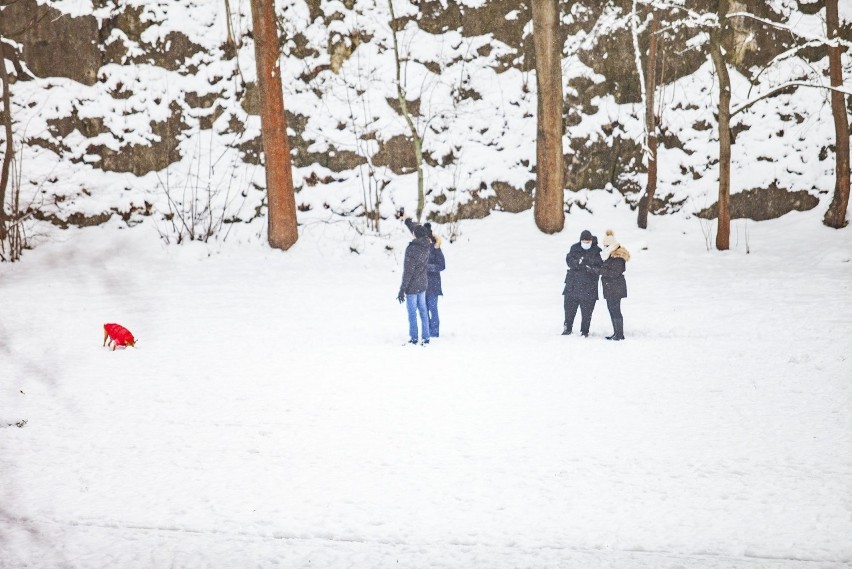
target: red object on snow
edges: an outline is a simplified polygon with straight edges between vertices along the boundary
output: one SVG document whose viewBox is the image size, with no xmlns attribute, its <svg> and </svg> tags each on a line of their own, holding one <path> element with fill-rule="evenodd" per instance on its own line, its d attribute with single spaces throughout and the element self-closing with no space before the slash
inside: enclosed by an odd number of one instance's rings
<svg viewBox="0 0 852 569">
<path fill-rule="evenodd" d="M 107 341 L 109 338 L 109 343 L 112 344 L 112 349 L 115 350 L 116 346 L 135 346 L 136 340 L 130 331 L 121 325 L 114 323 L 106 323 L 104 326 L 104 345 L 107 345 Z"/>
</svg>

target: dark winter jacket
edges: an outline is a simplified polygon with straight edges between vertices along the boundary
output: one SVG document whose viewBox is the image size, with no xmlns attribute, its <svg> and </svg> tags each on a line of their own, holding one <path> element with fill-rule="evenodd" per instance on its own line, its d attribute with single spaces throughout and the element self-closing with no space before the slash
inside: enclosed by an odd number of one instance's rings
<svg viewBox="0 0 852 569">
<path fill-rule="evenodd" d="M 400 291 L 406 294 L 417 294 L 426 291 L 428 284 L 427 271 L 430 255 L 430 250 L 433 249 L 430 239 L 426 237 L 421 237 L 410 242 L 405 251 L 404 268 Z"/>
<path fill-rule="evenodd" d="M 624 258 L 615 256 L 609 256 L 603 263 L 600 269 L 600 273 L 604 298 L 608 300 L 613 300 L 627 297 L 627 292 L 626 281 L 624 274 L 626 267 L 626 262 Z"/>
<path fill-rule="evenodd" d="M 563 293 L 566 297 L 582 300 L 598 300 L 598 286 L 599 270 L 602 264 L 601 251 L 597 244 L 598 239 L 594 238 L 590 249 L 584 250 L 579 242 L 572 245 L 566 257 L 567 271 Z"/>
<path fill-rule="evenodd" d="M 427 275 L 428 283 L 426 291 L 428 295 L 433 296 L 442 295 L 442 285 L 440 272 L 445 269 L 445 258 L 439 246 L 433 246 L 431 248 L 427 271 Z M 406 218 L 404 222 L 407 228 L 413 233 L 417 224 L 410 218 Z M 428 223 L 424 225 L 431 234 L 431 227 Z"/>
<path fill-rule="evenodd" d="M 442 285 L 440 272 L 445 269 L 445 260 L 444 255 L 441 249 L 433 244 L 431 250 L 427 268 L 427 279 L 428 277 L 427 295 L 433 296 L 442 295 Z"/>
</svg>

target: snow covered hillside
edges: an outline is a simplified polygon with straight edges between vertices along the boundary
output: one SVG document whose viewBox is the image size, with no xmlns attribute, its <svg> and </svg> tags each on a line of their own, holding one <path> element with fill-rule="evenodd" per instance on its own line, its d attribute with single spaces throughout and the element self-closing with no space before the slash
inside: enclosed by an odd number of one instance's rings
<svg viewBox="0 0 852 569">
<path fill-rule="evenodd" d="M 392 38 L 395 29 L 401 50 L 403 87 L 425 146 L 426 214 L 441 221 L 483 216 L 494 210 L 515 211 L 531 207 L 535 180 L 536 93 L 532 66 L 530 9 L 525 3 L 479 0 L 414 2 L 395 0 L 396 20 L 393 24 L 385 0 L 322 1 L 289 0 L 278 3 L 282 36 L 282 79 L 294 153 L 294 177 L 301 222 L 333 215 L 355 219 L 367 231 L 367 215 L 388 217 L 400 205 L 411 206 L 415 199 L 414 159 L 408 127 L 398 108 Z M 254 53 L 247 0 L 231 0 L 231 18 L 221 0 L 163 1 L 20 0 L 53 11 L 42 19 L 53 23 L 88 21 L 101 58 L 88 71 L 91 83 L 48 75 L 12 84 L 15 143 L 19 145 L 22 211 L 36 211 L 27 220 L 31 244 L 37 246 L 54 226 L 98 224 L 109 218 L 156 225 L 176 241 L 169 218 L 189 217 L 206 208 L 216 221 L 216 239 L 226 239 L 265 215 L 265 182 L 261 165 Z M 640 156 L 644 121 L 628 27 L 630 3 L 575 2 L 562 16 L 566 34 L 564 53 L 566 206 L 585 205 L 584 191 L 612 187 L 635 205 L 647 178 Z M 826 89 L 802 89 L 765 98 L 734 117 L 733 217 L 778 216 L 792 208 L 826 210 L 834 185 L 834 131 Z M 665 67 L 657 94 L 661 133 L 657 211 L 691 215 L 715 204 L 718 190 L 717 78 L 703 47 L 707 34 L 687 35 L 660 47 Z M 787 44 L 765 44 L 764 33 L 749 34 L 754 21 L 733 19 L 742 43 L 729 46 L 734 109 L 788 81 L 824 82 L 827 63 L 820 49 L 788 54 L 764 70 L 767 58 Z M 823 13 L 805 14 L 793 0 L 750 2 L 806 38 L 824 35 Z M 760 190 L 758 213 L 742 210 L 737 195 Z M 845 83 L 852 80 L 852 58 L 843 57 Z M 852 4 L 841 2 L 841 20 L 849 23 Z M 791 202 L 779 211 L 768 211 L 772 201 Z M 228 48 L 229 23 L 236 45 Z"/>
<path fill-rule="evenodd" d="M 738 238 L 727 253 L 708 252 L 700 220 L 656 218 L 650 231 L 634 230 L 633 214 L 617 194 L 593 193 L 588 211 L 574 210 L 562 235 L 546 236 L 535 230 L 530 212 L 462 223 L 460 239 L 447 244 L 441 336 L 428 347 L 406 346 L 407 318 L 395 298 L 407 231 L 394 226 L 390 250 L 366 246 L 358 256 L 338 246 L 352 231 L 344 224 L 310 224 L 286 255 L 255 244 L 164 246 L 150 226 L 74 229 L 29 253 L 24 263 L 2 266 L 0 296 L 6 300 L 0 328 L 0 568 L 21 568 L 446 567 L 506 567 L 840 569 L 852 565 L 852 310 L 852 233 L 822 227 L 819 212 L 792 213 L 779 220 L 737 225 Z M 627 271 L 626 342 L 606 342 L 610 324 L 602 301 L 597 305 L 589 338 L 561 337 L 564 254 L 586 226 L 598 235 L 611 226 L 633 255 Z M 100 345 L 104 322 L 122 322 L 141 339 L 137 348 L 112 352 Z"/>
</svg>

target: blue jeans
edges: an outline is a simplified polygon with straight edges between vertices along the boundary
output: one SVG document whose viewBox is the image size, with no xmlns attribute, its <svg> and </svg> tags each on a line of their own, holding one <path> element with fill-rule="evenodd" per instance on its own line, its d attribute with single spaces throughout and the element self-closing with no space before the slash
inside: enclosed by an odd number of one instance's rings
<svg viewBox="0 0 852 569">
<path fill-rule="evenodd" d="M 426 303 L 428 312 L 430 337 L 439 337 L 439 331 L 440 321 L 438 311 L 438 303 L 439 295 L 426 293 Z"/>
<path fill-rule="evenodd" d="M 429 319 L 426 302 L 426 293 L 424 291 L 416 294 L 406 294 L 406 300 L 409 323 L 409 335 L 412 340 L 416 341 L 418 338 L 417 314 L 419 311 L 422 333 L 422 339 L 425 341 L 430 339 Z"/>
</svg>

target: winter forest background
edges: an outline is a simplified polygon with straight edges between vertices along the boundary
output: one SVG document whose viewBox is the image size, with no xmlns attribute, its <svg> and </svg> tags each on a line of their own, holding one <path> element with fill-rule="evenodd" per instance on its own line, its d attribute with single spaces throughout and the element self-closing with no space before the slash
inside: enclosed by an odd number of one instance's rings
<svg viewBox="0 0 852 569">
<path fill-rule="evenodd" d="M 4 217 L 17 241 L 4 244 L 4 259 L 16 258 L 22 246 L 34 246 L 55 227 L 100 225 L 112 220 L 155 226 L 165 242 L 238 239 L 263 232 L 266 202 L 255 57 L 248 2 L 114 2 L 17 0 L 5 2 L 0 25 L 7 60 L 11 123 L 5 131 L 5 156 L 14 156 L 6 183 Z M 459 223 L 497 211 L 521 212 L 532 207 L 535 193 L 537 92 L 531 3 L 508 2 L 351 2 L 275 2 L 296 207 L 300 224 L 346 220 L 360 233 L 380 235 L 396 207 L 416 208 L 417 170 L 425 175 L 423 217 L 446 225 L 452 238 Z M 650 213 L 700 217 L 713 235 L 719 192 L 719 78 L 710 54 L 717 43 L 731 82 L 730 217 L 760 221 L 814 208 L 827 209 L 835 192 L 836 131 L 832 116 L 826 14 L 823 2 L 658 2 L 560 2 L 555 48 L 561 50 L 564 210 L 587 207 L 589 191 L 617 192 L 631 208 L 640 204 L 648 183 L 647 106 L 651 107 L 655 128 L 649 130 L 659 148 Z M 839 95 L 848 89 L 851 62 L 844 52 L 852 36 L 848 2 L 839 2 L 838 40 L 841 59 Z M 655 73 L 648 73 L 650 38 L 655 38 Z M 422 147 L 422 163 L 415 154 L 415 141 Z"/>
<path fill-rule="evenodd" d="M 852 112 L 852 0 L 457 0 L 0 0 L 0 40 L 3 52 L 0 205 L 0 569 L 71 567 L 545 567 L 839 569 L 852 564 L 852 230 L 848 226 L 850 116 Z M 598 301 L 590 338 L 560 337 L 565 254 L 584 228 L 601 238 L 609 227 L 629 250 L 624 342 L 605 342 L 611 328 L 603 301 Z M 396 296 L 409 232 L 393 215 L 400 208 L 436 229 L 446 253 L 441 338 L 427 347 L 403 347 L 408 325 Z M 136 349 L 110 351 L 100 343 L 105 322 L 122 322 L 141 340 Z"/>
</svg>

